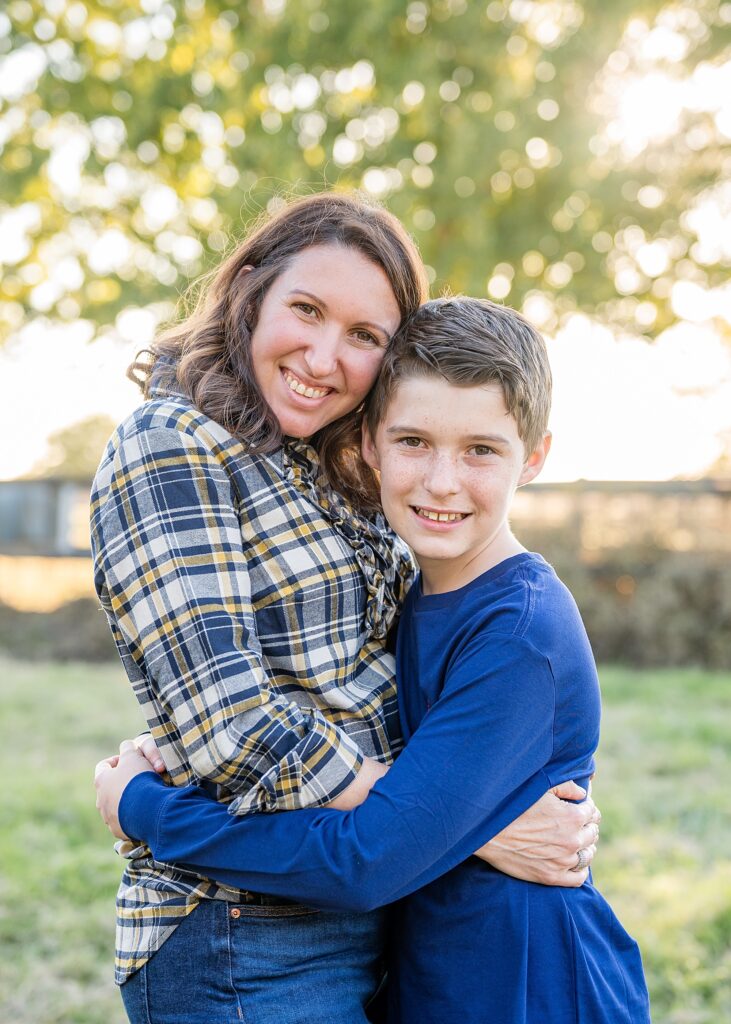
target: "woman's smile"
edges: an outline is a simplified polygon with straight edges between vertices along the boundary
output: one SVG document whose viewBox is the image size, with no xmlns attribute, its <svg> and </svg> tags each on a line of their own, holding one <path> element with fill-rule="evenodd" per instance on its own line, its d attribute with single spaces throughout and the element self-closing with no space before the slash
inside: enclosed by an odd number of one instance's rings
<svg viewBox="0 0 731 1024">
<path fill-rule="evenodd" d="M 285 382 L 290 390 L 296 394 L 311 399 L 320 399 L 325 397 L 335 389 L 329 387 L 319 387 L 316 385 L 309 385 L 300 377 L 288 368 L 283 368 L 282 372 Z"/>
</svg>

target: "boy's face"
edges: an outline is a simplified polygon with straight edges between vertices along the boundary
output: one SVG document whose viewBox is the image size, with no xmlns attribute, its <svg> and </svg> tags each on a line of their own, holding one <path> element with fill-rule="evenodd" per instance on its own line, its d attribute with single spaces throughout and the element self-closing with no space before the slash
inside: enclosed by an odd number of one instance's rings
<svg viewBox="0 0 731 1024">
<path fill-rule="evenodd" d="M 514 419 L 507 411 L 501 389 L 496 383 L 474 387 L 456 387 L 437 377 L 417 377 L 400 382 L 374 438 L 364 431 L 363 454 L 369 465 L 380 471 L 383 508 L 392 528 L 411 546 L 419 561 L 427 593 L 456 589 L 522 549 L 509 530 L 508 513 L 516 487 L 534 478 L 542 467 L 551 442 L 548 433 L 535 452 L 526 454 Z"/>
</svg>

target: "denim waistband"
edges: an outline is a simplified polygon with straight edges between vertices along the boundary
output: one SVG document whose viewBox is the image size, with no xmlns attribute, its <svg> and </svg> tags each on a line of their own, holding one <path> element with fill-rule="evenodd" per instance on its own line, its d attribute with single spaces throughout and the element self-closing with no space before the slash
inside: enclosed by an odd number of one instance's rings
<svg viewBox="0 0 731 1024">
<path fill-rule="evenodd" d="M 246 905 L 264 907 L 281 907 L 296 908 L 304 910 L 313 910 L 297 902 L 273 895 L 243 890 L 225 889 L 221 888 L 218 895 L 227 902 Z"/>
</svg>

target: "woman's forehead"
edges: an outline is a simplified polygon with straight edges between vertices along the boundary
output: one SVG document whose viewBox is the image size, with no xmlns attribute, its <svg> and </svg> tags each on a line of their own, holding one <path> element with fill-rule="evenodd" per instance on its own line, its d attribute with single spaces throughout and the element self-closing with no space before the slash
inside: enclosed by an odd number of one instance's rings
<svg viewBox="0 0 731 1024">
<path fill-rule="evenodd" d="M 389 335 L 395 331 L 401 319 L 400 312 L 394 291 L 384 270 L 356 249 L 336 244 L 309 246 L 294 257 L 272 285 L 279 294 L 304 293 L 317 300 L 331 311 L 348 311 L 351 318 L 380 324 Z"/>
</svg>

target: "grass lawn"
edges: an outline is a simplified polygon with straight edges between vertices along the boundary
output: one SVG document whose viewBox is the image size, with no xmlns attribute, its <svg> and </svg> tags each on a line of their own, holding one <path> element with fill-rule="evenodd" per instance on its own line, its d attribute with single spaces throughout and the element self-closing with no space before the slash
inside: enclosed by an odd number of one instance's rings
<svg viewBox="0 0 731 1024">
<path fill-rule="evenodd" d="M 731 763 L 728 724 L 731 714 L 731 676 L 693 671 L 603 670 L 604 705 L 603 739 L 594 794 L 604 813 L 601 853 L 595 872 L 596 879 L 642 947 L 651 988 L 654 1024 L 712 1024 L 731 1019 L 731 823 L 728 810 Z M 125 681 L 118 667 L 31 665 L 1 661 L 3 743 L 0 749 L 0 774 L 5 781 L 0 816 L 0 1019 L 15 1024 L 123 1024 L 125 1017 L 111 979 L 113 897 L 121 867 L 95 809 L 91 776 L 94 763 L 143 724 Z"/>
</svg>

